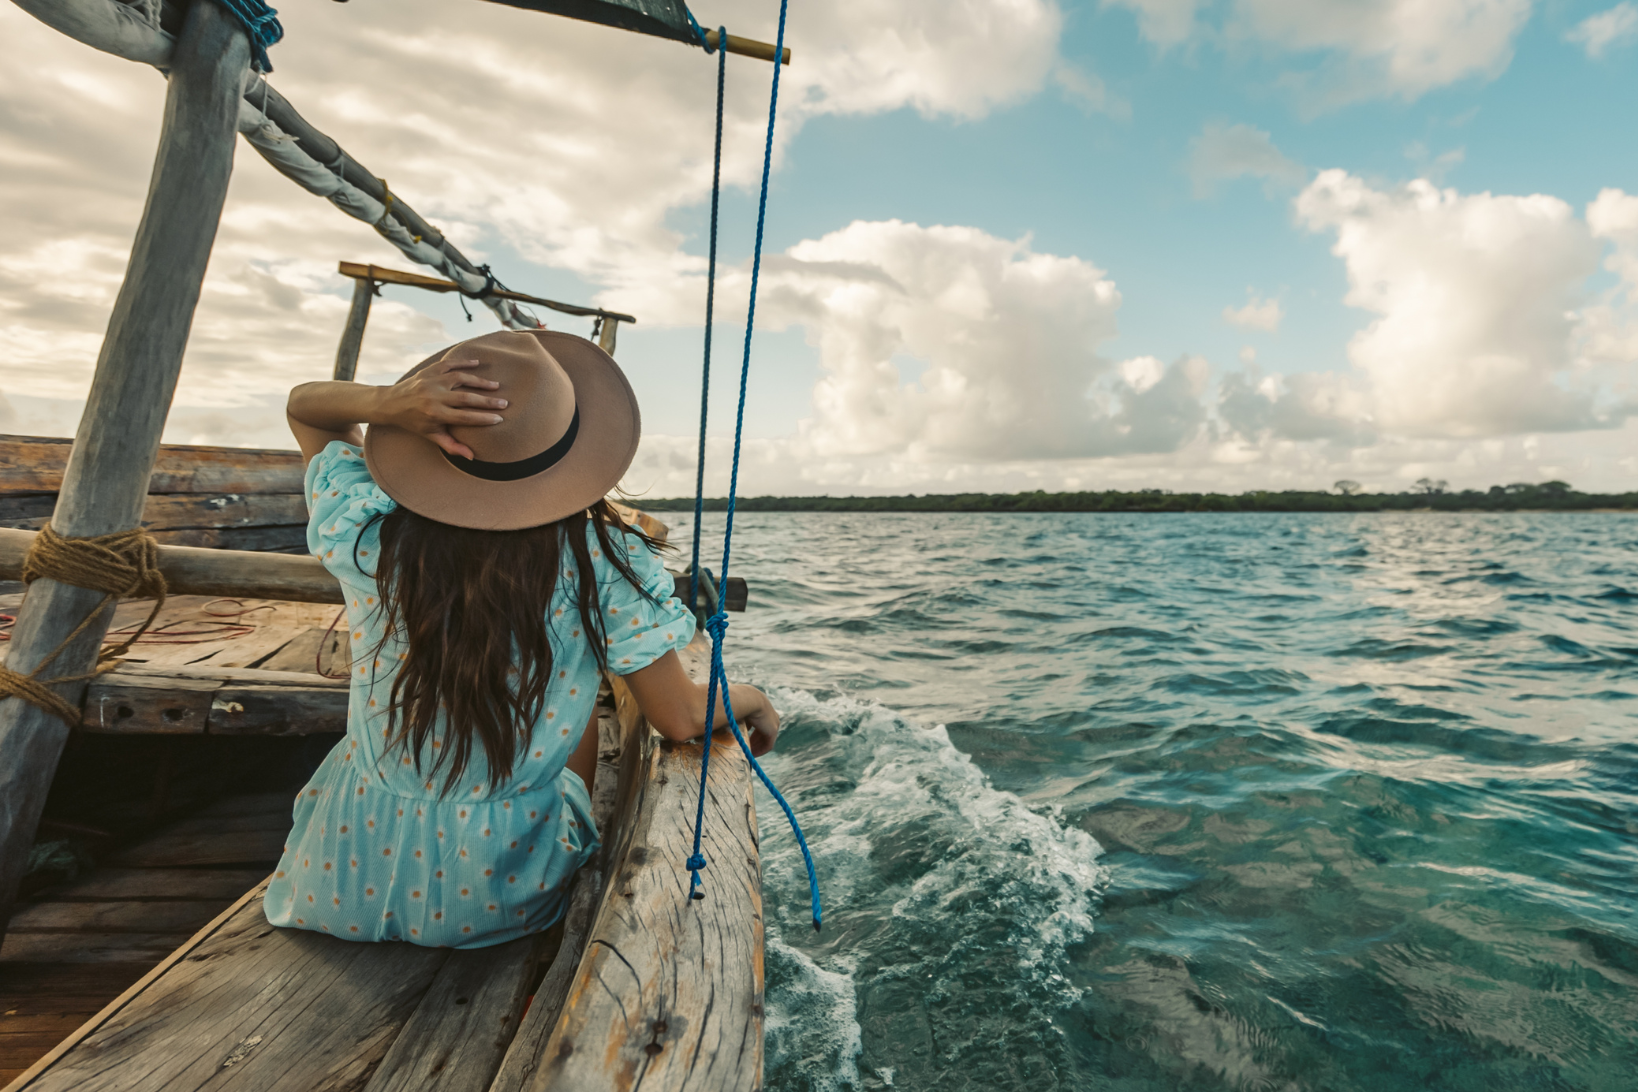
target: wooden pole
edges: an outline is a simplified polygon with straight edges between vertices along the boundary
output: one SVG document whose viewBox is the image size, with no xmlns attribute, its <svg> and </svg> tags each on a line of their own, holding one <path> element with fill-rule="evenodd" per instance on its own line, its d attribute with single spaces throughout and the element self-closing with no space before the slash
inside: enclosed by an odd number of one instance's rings
<svg viewBox="0 0 1638 1092">
<path fill-rule="evenodd" d="M 772 44 L 728 34 L 725 52 L 751 57 L 767 61 L 773 61 L 776 47 Z M 707 43 L 714 48 L 717 46 L 718 30 L 706 30 L 705 35 Z M 789 47 L 784 47 L 781 57 L 781 63 L 788 66 L 791 62 L 791 51 Z"/>
<path fill-rule="evenodd" d="M 605 317 L 602 322 L 598 342 L 601 348 L 612 357 L 615 352 L 619 320 L 611 317 Z"/>
<path fill-rule="evenodd" d="M 249 57 L 248 39 L 235 21 L 216 3 L 194 0 L 172 55 L 164 118 L 147 200 L 98 361 L 52 524 L 65 537 L 97 536 L 137 526 L 231 174 L 238 108 Z M 46 797 L 69 729 L 60 719 L 18 698 L 0 699 L 0 904 L 0 923 L 8 922 Z M 26 673 L 34 669 L 102 600 L 101 593 L 41 579 L 29 588 L 9 642 L 8 667 Z M 106 613 L 47 667 L 49 676 L 81 674 L 91 668 L 108 625 Z M 85 683 L 60 686 L 63 696 L 78 704 Z"/>
<path fill-rule="evenodd" d="M 351 381 L 355 377 L 359 355 L 373 296 L 376 290 L 374 280 L 367 277 L 356 278 L 349 316 L 338 347 L 333 376 L 334 380 Z"/>
</svg>

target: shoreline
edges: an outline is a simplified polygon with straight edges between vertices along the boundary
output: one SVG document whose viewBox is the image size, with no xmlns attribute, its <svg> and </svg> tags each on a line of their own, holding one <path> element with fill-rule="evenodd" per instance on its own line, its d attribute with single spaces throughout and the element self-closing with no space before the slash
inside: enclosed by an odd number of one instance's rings
<svg viewBox="0 0 1638 1092">
<path fill-rule="evenodd" d="M 1529 512 L 1627 514 L 1638 512 L 1638 493 L 1592 494 L 1532 488 L 1527 490 L 1428 494 L 1368 494 L 1348 496 L 1315 492 L 1258 492 L 1236 495 L 1141 491 L 1137 492 L 914 495 L 871 497 L 741 497 L 735 504 L 738 512 L 1083 514 L 1087 513 L 1328 513 L 1347 514 L 1393 512 L 1455 513 L 1460 512 Z M 652 512 L 691 512 L 695 506 L 692 498 L 632 498 Z M 705 498 L 704 511 L 725 512 L 726 497 Z"/>
</svg>

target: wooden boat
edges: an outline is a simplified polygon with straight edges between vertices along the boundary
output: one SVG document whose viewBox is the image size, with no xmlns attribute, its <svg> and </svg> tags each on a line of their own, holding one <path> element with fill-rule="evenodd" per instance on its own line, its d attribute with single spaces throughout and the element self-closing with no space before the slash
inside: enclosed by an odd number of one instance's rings
<svg viewBox="0 0 1638 1092">
<path fill-rule="evenodd" d="M 760 1082 L 762 999 L 760 878 L 749 770 L 736 747 L 717 745 L 706 814 L 713 847 L 710 898 L 690 903 L 686 889 L 701 748 L 667 744 L 651 733 L 616 679 L 605 697 L 594 803 L 605 848 L 576 878 L 565 922 L 552 932 L 473 953 L 358 943 L 269 927 L 259 905 L 267 870 L 281 851 L 301 770 L 233 792 L 233 767 L 291 757 L 311 741 L 324 747 L 346 727 L 346 678 L 347 643 L 333 631 L 340 591 L 314 559 L 199 547 L 230 543 L 290 550 L 300 498 L 300 457 L 296 452 L 166 446 L 156 464 L 144 523 L 169 542 L 163 564 L 182 559 L 174 596 L 126 663 L 87 687 L 77 749 L 61 776 L 101 790 L 94 759 L 129 762 L 133 742 L 168 748 L 131 790 L 148 808 L 150 836 L 125 845 L 109 837 L 105 868 L 41 892 L 17 910 L 0 954 L 0 1066 L 40 1055 L 9 1089 L 289 1088 L 753 1088 Z M 49 518 L 68 445 L 45 437 L 0 437 L 0 538 L 0 578 L 17 575 L 31 524 Z M 61 784 L 47 828 L 86 831 L 107 817 L 73 810 L 87 795 Z M 146 616 L 145 600 L 120 604 L 113 632 Z M 697 640 L 685 660 L 701 676 L 706 651 Z M 236 601 L 211 598 L 226 582 L 242 589 Z M 649 533 L 664 537 L 664 524 L 632 511 Z M 244 588 L 290 598 L 243 597 Z"/>
<path fill-rule="evenodd" d="M 326 625 L 341 592 L 313 558 L 280 554 L 302 546 L 299 466 L 291 454 L 159 446 L 232 167 L 237 132 L 279 172 L 361 221 L 440 279 L 355 265 L 353 305 L 334 373 L 350 379 L 376 284 L 462 291 L 516 330 L 539 325 L 524 303 L 597 319 L 593 335 L 611 353 L 624 314 L 556 303 L 505 289 L 248 67 L 268 43 L 256 0 L 225 6 L 200 0 L 13 0 L 43 22 L 88 45 L 166 72 L 166 108 L 150 189 L 74 443 L 11 437 L 0 470 L 11 483 L 0 509 L 0 580 L 13 578 L 44 521 L 66 541 L 125 535 L 140 524 L 161 542 L 159 564 L 173 595 L 158 626 L 209 628 L 212 599 L 234 597 L 233 635 L 162 655 L 149 641 L 118 670 L 85 683 L 105 634 L 145 613 L 139 601 L 101 612 L 102 592 L 50 574 L 35 580 L 14 610 L 0 720 L 0 921 L 11 921 L 0 952 L 0 1048 L 13 1057 L 65 1037 L 11 1082 L 10 1089 L 687 1089 L 734 1092 L 761 1084 L 762 932 L 756 822 L 746 761 L 728 745 L 714 755 L 705 816 L 712 842 L 708 898 L 689 901 L 687 869 L 702 747 L 660 743 L 615 679 L 602 718 L 594 800 L 604 842 L 600 856 L 577 875 L 565 921 L 550 933 L 475 952 L 358 944 L 268 926 L 249 878 L 283 843 L 279 760 L 345 726 L 345 686 L 323 673 L 346 655 Z M 17 902 L 40 822 L 79 825 L 46 808 L 77 797 L 120 803 L 102 836 L 113 866 Z M 509 3 L 689 42 L 699 33 L 681 0 L 504 0 Z M 709 45 L 788 64 L 788 50 L 707 32 Z M 266 783 L 233 796 L 249 767 Z M 704 644 L 694 645 L 688 668 L 701 675 Z M 147 806 L 123 799 L 141 787 Z"/>
</svg>

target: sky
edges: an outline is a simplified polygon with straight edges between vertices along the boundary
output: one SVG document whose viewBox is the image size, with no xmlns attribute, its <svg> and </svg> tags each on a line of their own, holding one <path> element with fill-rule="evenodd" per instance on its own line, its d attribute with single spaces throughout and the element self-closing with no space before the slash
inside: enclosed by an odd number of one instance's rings
<svg viewBox="0 0 1638 1092">
<path fill-rule="evenodd" d="M 748 392 L 741 493 L 831 495 L 1046 489 L 1312 489 L 1346 479 L 1393 492 L 1430 477 L 1460 488 L 1557 479 L 1600 492 L 1638 488 L 1638 148 L 1628 130 L 1638 91 L 1638 2 L 1558 0 L 792 0 Z M 635 314 L 616 351 L 643 405 L 644 440 L 623 487 L 639 497 L 692 494 L 699 404 L 716 60 L 689 46 L 475 0 L 289 0 L 271 81 L 307 117 L 514 289 Z M 72 435 L 140 213 L 160 124 L 165 84 L 155 71 L 70 42 L 9 3 L 0 12 L 0 431 Z M 166 436 L 168 442 L 290 447 L 281 409 L 290 385 L 329 376 L 351 289 L 338 260 L 412 267 L 370 228 L 285 181 L 242 142 Z M 771 65 L 730 56 L 707 490 L 720 496 L 727 482 Z M 455 299 L 389 286 L 373 308 L 358 377 L 387 383 L 426 355 L 497 326 L 481 307 L 469 323 Z M 700 22 L 771 42 L 779 9 L 773 0 L 697 0 Z M 539 311 L 550 327 L 588 334 L 588 321 Z"/>
</svg>

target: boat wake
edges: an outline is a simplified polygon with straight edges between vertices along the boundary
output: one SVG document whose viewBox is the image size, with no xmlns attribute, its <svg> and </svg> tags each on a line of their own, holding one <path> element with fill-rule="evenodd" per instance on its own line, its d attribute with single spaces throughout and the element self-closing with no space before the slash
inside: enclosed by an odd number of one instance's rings
<svg viewBox="0 0 1638 1092">
<path fill-rule="evenodd" d="M 943 726 L 921 727 L 875 702 L 782 689 L 773 694 L 786 719 L 780 749 L 768 768 L 798 812 L 812 848 L 825 898 L 825 933 L 815 936 L 808 921 L 800 854 L 763 805 L 764 896 L 767 906 L 767 1087 L 785 1092 L 904 1087 L 910 1073 L 919 1088 L 941 1072 L 1003 1070 L 1008 1078 L 1046 1066 L 1063 1045 L 1055 1017 L 1082 996 L 1067 975 L 1070 948 L 1091 934 L 1097 895 L 1106 882 L 1097 841 L 992 785 L 970 758 L 953 746 Z M 868 1036 L 871 1058 L 891 1060 L 892 1066 L 860 1069 L 858 1060 Z"/>
</svg>

